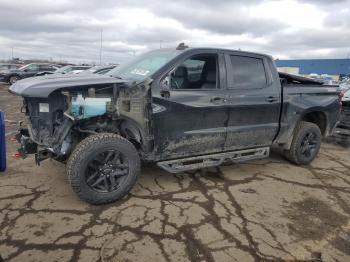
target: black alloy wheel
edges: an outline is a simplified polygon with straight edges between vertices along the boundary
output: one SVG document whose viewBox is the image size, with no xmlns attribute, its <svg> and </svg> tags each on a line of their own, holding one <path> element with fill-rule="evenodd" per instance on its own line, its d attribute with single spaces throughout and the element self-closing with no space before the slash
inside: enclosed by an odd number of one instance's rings
<svg viewBox="0 0 350 262">
<path fill-rule="evenodd" d="M 287 159 L 294 163 L 298 165 L 305 165 L 310 163 L 314 160 L 318 153 L 321 145 L 322 139 L 322 134 L 320 128 L 314 123 L 303 121 L 301 121 L 298 125 L 295 130 L 290 149 L 285 151 L 285 155 Z"/>
<path fill-rule="evenodd" d="M 314 155 L 316 148 L 317 150 L 318 140 L 317 135 L 313 132 L 312 131 L 307 133 L 306 134 L 301 142 L 301 153 L 305 158 L 309 158 Z"/>
<path fill-rule="evenodd" d="M 92 189 L 98 192 L 110 192 L 118 189 L 118 187 L 123 181 L 129 172 L 129 166 L 128 162 L 125 158 L 121 153 L 117 151 L 108 150 L 98 154 L 87 164 L 85 172 L 86 176 L 86 182 L 90 187 Z"/>
<path fill-rule="evenodd" d="M 68 179 L 74 192 L 82 199 L 92 204 L 101 204 L 110 203 L 120 199 L 127 195 L 137 180 L 140 170 L 140 159 L 139 154 L 135 147 L 131 142 L 117 134 L 107 133 L 100 133 L 88 137 L 81 141 L 75 148 L 69 158 L 67 165 L 67 171 Z"/>
</svg>

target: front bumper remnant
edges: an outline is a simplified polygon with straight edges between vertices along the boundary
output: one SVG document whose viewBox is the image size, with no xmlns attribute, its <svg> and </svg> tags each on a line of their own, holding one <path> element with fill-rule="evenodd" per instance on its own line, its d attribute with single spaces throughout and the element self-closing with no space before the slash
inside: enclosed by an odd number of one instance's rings
<svg viewBox="0 0 350 262">
<path fill-rule="evenodd" d="M 20 154 L 23 159 L 27 157 L 27 154 L 32 154 L 37 153 L 37 144 L 32 141 L 29 135 L 29 133 L 28 129 L 21 128 L 17 134 L 15 136 L 15 140 L 20 144 L 20 148 L 18 149 L 18 153 Z"/>
<path fill-rule="evenodd" d="M 17 134 L 15 136 L 15 140 L 21 145 L 19 149 L 18 150 L 17 156 L 22 158 L 24 159 L 26 158 L 28 154 L 35 154 L 35 161 L 37 165 L 40 165 L 40 162 L 50 157 L 51 157 L 52 152 L 51 152 L 47 149 L 40 149 L 36 143 L 31 140 L 28 129 L 24 128 L 21 128 Z"/>
</svg>

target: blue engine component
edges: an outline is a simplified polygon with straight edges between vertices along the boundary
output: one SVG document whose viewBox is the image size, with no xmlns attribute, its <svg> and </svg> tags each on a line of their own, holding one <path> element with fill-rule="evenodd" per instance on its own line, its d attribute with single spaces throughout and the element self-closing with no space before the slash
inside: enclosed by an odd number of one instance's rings
<svg viewBox="0 0 350 262">
<path fill-rule="evenodd" d="M 74 118 L 81 119 L 93 117 L 102 115 L 106 113 L 107 109 L 107 103 L 111 101 L 111 99 L 109 98 L 94 98 L 88 97 L 84 98 L 81 94 L 78 94 L 78 96 L 72 98 L 71 110 L 71 114 Z"/>
</svg>

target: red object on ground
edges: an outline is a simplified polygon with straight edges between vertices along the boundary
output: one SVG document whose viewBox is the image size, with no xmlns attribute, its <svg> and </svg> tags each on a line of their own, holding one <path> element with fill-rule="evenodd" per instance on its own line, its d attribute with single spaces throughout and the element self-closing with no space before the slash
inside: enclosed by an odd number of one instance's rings
<svg viewBox="0 0 350 262">
<path fill-rule="evenodd" d="M 15 159 L 19 159 L 22 158 L 22 154 L 18 152 L 14 154 L 11 156 Z"/>
</svg>

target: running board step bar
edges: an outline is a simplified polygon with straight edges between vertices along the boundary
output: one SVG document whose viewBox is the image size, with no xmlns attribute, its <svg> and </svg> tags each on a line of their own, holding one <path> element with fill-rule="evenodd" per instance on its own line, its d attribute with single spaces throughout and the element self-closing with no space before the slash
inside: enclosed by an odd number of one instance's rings
<svg viewBox="0 0 350 262">
<path fill-rule="evenodd" d="M 260 159 L 265 158 L 269 156 L 270 149 L 268 146 L 263 148 L 259 148 L 227 152 L 200 156 L 194 157 L 171 160 L 158 162 L 157 165 L 168 172 L 173 173 L 177 173 L 191 170 L 204 168 L 209 167 L 217 166 L 221 165 L 224 161 L 230 161 L 234 163 L 237 163 L 255 159 Z"/>
</svg>

